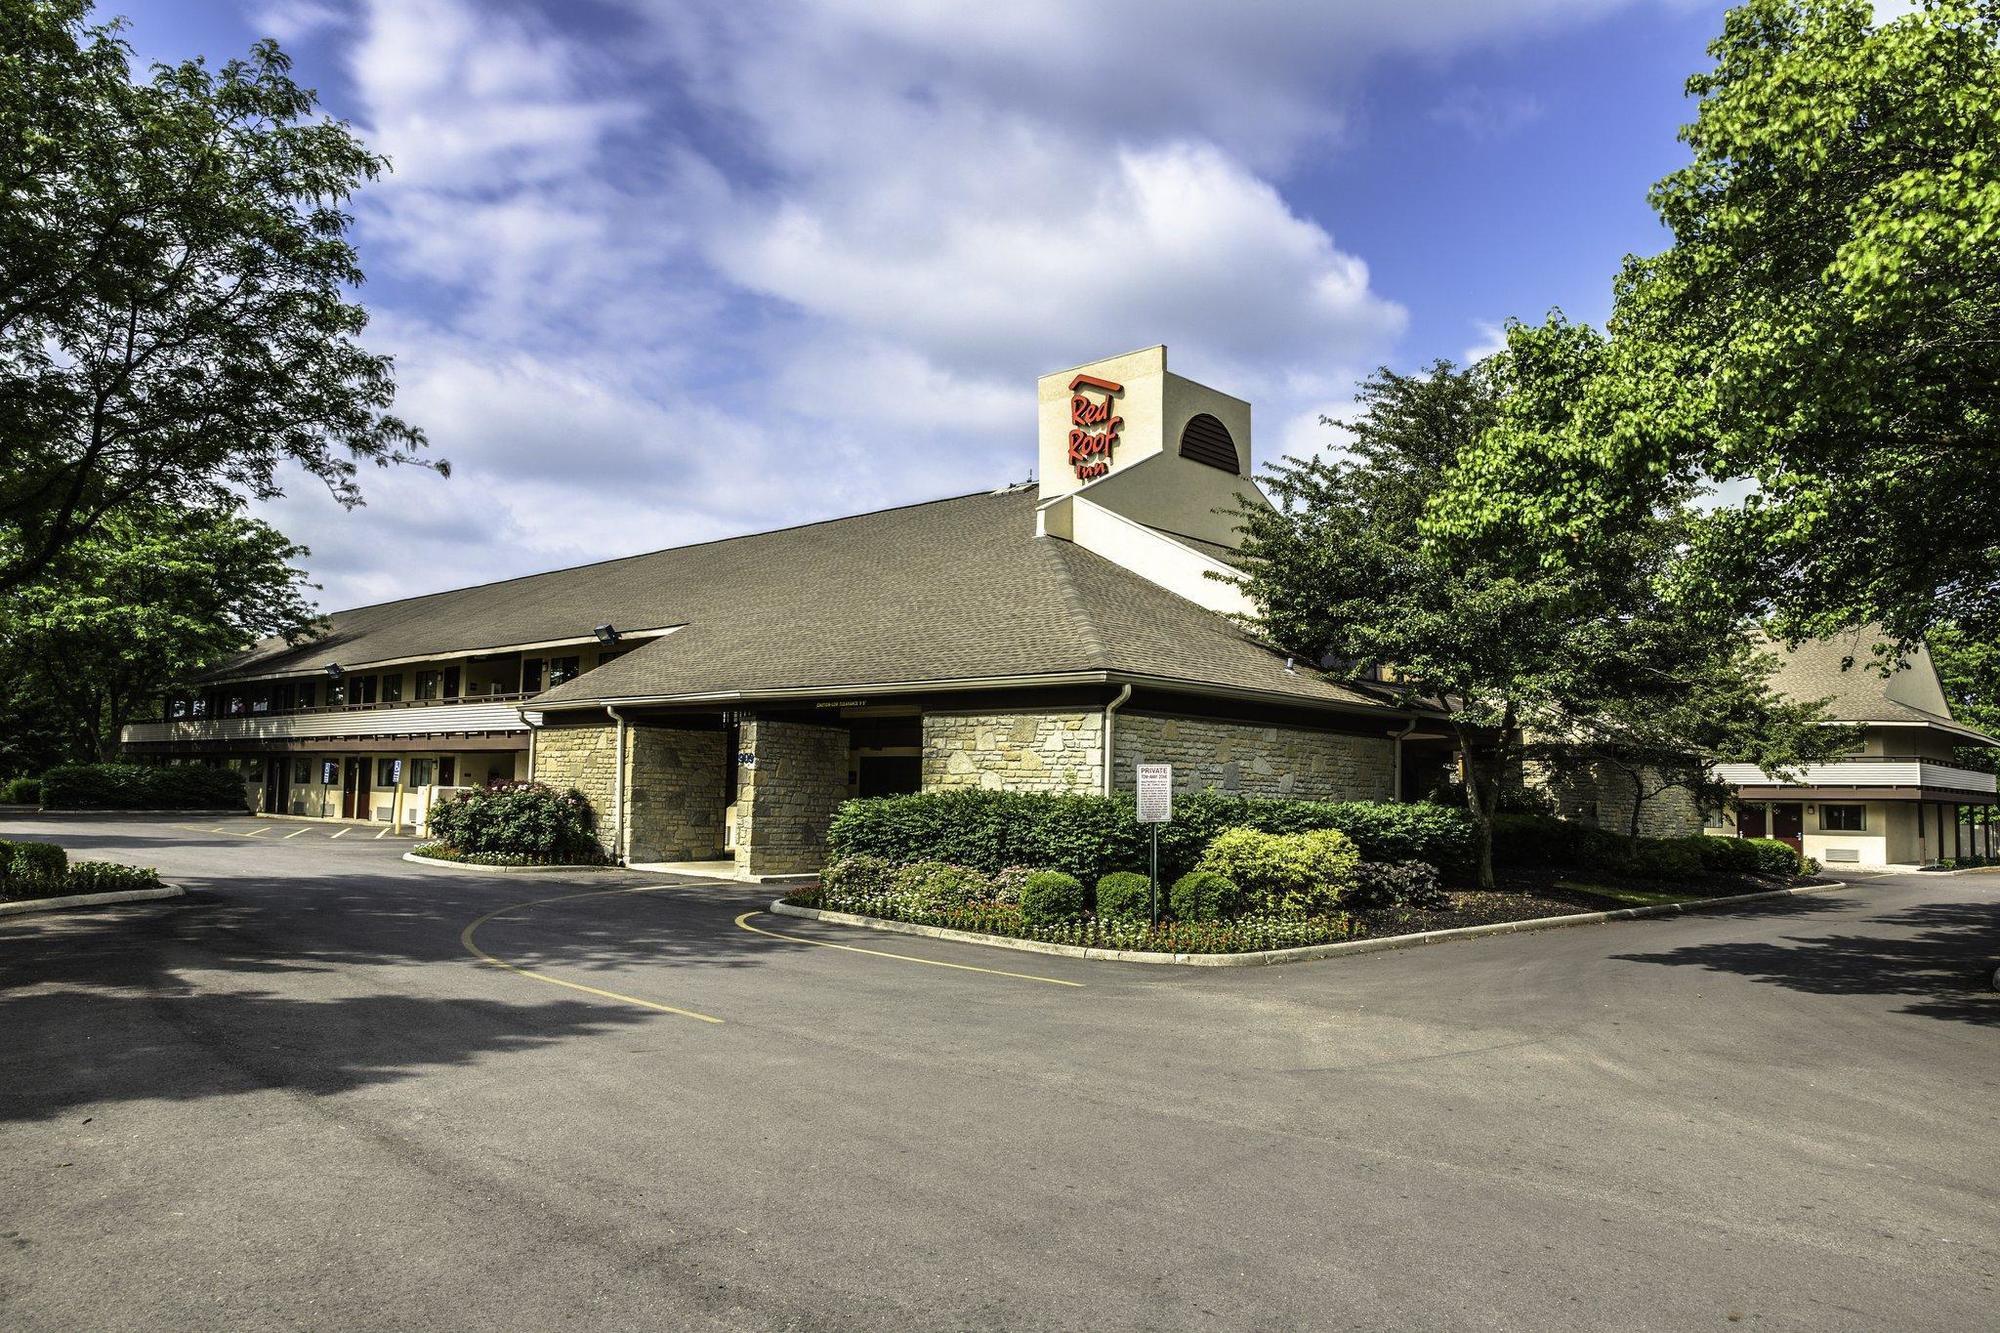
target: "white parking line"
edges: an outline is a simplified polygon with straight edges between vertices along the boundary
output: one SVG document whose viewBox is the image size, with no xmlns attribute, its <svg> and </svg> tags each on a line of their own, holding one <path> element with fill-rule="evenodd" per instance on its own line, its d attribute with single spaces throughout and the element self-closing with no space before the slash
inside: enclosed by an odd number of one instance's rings
<svg viewBox="0 0 2000 1333">
<path fill-rule="evenodd" d="M 347 828 L 343 828 L 338 831 L 330 835 L 331 838 L 336 839 L 345 835 L 352 830 Z"/>
<path fill-rule="evenodd" d="M 300 836 L 310 831 L 310 829 L 302 828 L 294 832 L 284 835 L 286 840 Z"/>
<path fill-rule="evenodd" d="M 391 830 L 389 828 L 385 827 L 375 835 L 375 840 L 379 840 L 388 834 L 387 833 Z"/>
</svg>

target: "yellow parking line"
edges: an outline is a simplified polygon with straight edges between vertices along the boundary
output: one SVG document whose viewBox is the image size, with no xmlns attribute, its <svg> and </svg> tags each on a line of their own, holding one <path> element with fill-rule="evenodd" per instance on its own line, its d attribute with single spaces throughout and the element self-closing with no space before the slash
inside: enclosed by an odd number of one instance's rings
<svg viewBox="0 0 2000 1333">
<path fill-rule="evenodd" d="M 487 921 L 508 912 L 553 902 L 621 894 L 650 892 L 673 885 L 657 885 L 634 888 L 559 895 L 510 905 L 489 913 L 467 925 L 460 934 L 461 944 L 480 961 L 535 980 L 656 1011 L 689 1018 L 712 1024 L 721 1024 L 724 1020 L 713 1016 L 621 993 L 593 987 L 519 966 L 484 951 L 473 941 L 474 932 Z"/>
<path fill-rule="evenodd" d="M 1077 988 L 1082 988 L 1085 983 L 955 963 L 819 940 L 772 931 L 748 924 L 749 917 L 760 914 L 754 911 L 744 913 L 735 919 L 735 924 L 744 930 L 777 939 L 932 966 Z"/>
</svg>

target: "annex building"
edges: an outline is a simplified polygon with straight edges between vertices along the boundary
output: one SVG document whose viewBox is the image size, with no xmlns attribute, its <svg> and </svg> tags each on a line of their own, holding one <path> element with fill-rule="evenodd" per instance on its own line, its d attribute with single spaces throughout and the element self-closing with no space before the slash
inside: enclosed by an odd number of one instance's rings
<svg viewBox="0 0 2000 1333">
<path fill-rule="evenodd" d="M 429 807 L 463 787 L 531 777 L 590 797 L 607 850 L 633 864 L 728 860 L 745 876 L 816 871 L 833 809 L 845 798 L 966 786 L 1063 792 L 1131 790 L 1138 762 L 1172 762 L 1177 787 L 1336 799 L 1412 799 L 1434 787 L 1452 754 L 1436 720 L 1395 705 L 1388 693 L 1331 678 L 1257 640 L 1231 617 L 1252 609 L 1226 576 L 1236 539 L 1228 509 L 1265 502 L 1253 482 L 1251 405 L 1170 372 L 1161 346 L 1045 376 L 1038 383 L 1039 482 L 337 612 L 311 643 L 263 642 L 168 703 L 166 719 L 126 728 L 129 753 L 229 763 L 242 771 L 251 808 L 263 813 L 421 827 Z"/>
</svg>

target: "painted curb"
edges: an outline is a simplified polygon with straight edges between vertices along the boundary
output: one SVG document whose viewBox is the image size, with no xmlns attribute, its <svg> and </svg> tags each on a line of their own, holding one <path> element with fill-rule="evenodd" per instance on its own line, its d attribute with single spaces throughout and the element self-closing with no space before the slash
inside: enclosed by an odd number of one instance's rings
<svg viewBox="0 0 2000 1333">
<path fill-rule="evenodd" d="M 0 903 L 0 916 L 6 916 L 61 910 L 77 907 L 90 907 L 166 899 L 184 896 L 185 890 L 177 885 L 166 885 L 158 889 L 135 890 Z"/>
<path fill-rule="evenodd" d="M 1335 956 L 1407 949 L 1457 940 L 1688 913 L 1716 907 L 1766 901 L 1851 887 L 1840 882 L 1672 903 L 1464 927 L 1395 936 L 1359 939 L 1287 949 L 1228 954 L 1185 954 L 1096 948 L 1008 938 L 793 905 L 777 900 L 769 908 L 775 914 L 976 945 L 1096 961 L 1211 967 L 1251 967 L 1313 961 Z"/>
<path fill-rule="evenodd" d="M 405 852 L 400 859 L 412 863 L 466 873 L 495 874 L 569 872 L 599 872 L 625 869 L 615 865 L 535 865 L 513 866 L 458 862 L 420 856 L 413 852 Z"/>
</svg>

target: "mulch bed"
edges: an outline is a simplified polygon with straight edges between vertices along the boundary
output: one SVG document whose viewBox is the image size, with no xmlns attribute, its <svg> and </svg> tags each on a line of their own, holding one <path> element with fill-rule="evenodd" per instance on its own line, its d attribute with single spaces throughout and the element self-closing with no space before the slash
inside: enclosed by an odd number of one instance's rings
<svg viewBox="0 0 2000 1333">
<path fill-rule="evenodd" d="M 1493 890 L 1450 889 L 1451 908 L 1425 909 L 1404 908 L 1355 914 L 1370 936 L 1386 936 L 1617 909 L 1631 905 L 1555 884 L 1563 875 L 1514 872 L 1496 875 L 1500 886 Z M 1787 880 L 1743 876 L 1681 885 L 1652 882 L 1634 882 L 1631 887 L 1687 900 L 1735 895 L 1833 881 L 1820 877 Z"/>
</svg>

